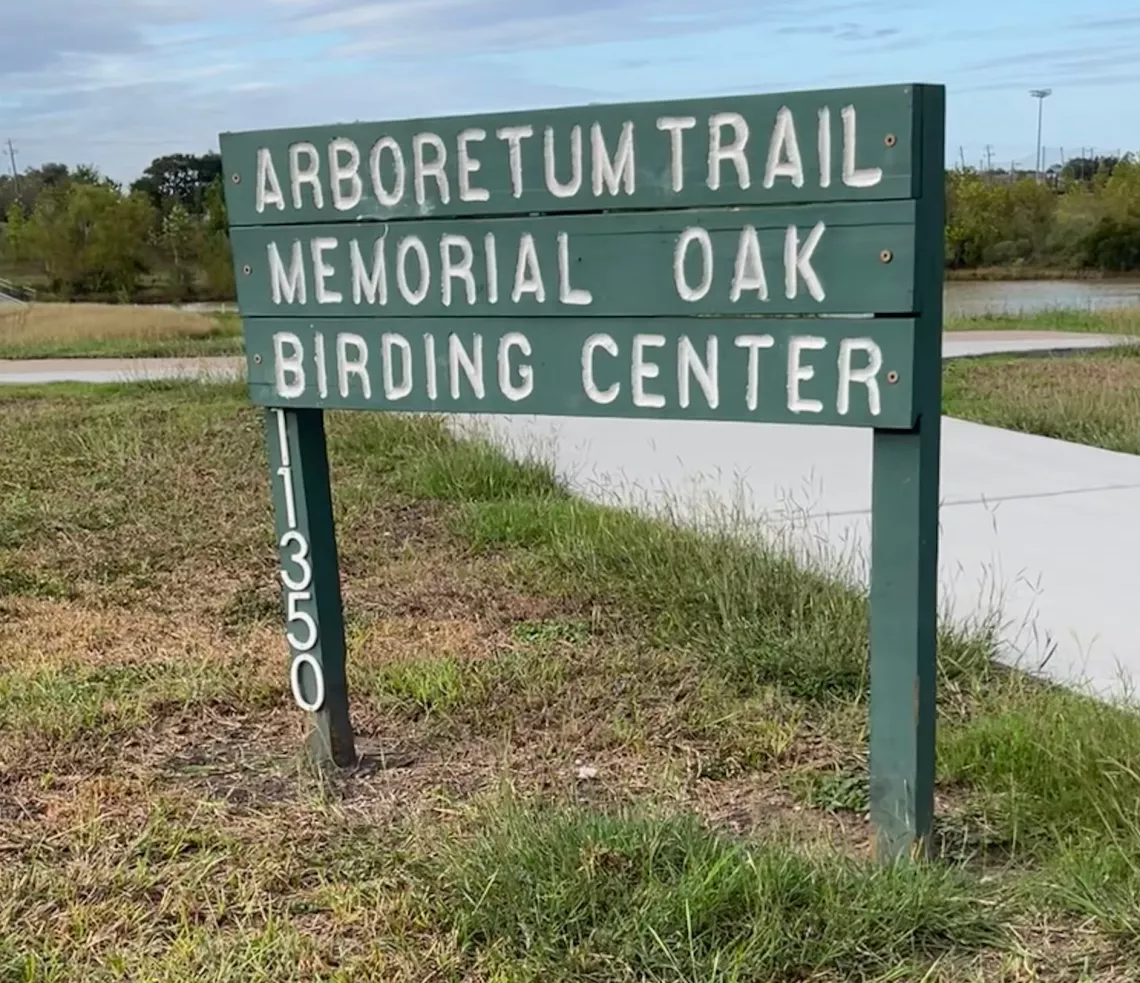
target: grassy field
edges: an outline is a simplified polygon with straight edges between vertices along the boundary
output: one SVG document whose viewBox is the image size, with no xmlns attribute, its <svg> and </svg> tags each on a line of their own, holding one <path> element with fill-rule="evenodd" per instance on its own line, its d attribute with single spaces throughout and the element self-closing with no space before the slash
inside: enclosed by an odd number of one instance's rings
<svg viewBox="0 0 1140 983">
<path fill-rule="evenodd" d="M 233 315 L 207 315 L 162 308 L 124 305 L 38 303 L 25 307 L 0 307 L 0 358 L 203 356 L 241 353 L 240 322 Z"/>
<path fill-rule="evenodd" d="M 1123 308 L 1098 311 L 1057 309 L 1017 315 L 994 314 L 965 317 L 947 317 L 943 329 L 947 332 L 980 331 L 1054 331 L 1072 333 L 1123 334 L 1140 337 L 1140 308 Z"/>
<path fill-rule="evenodd" d="M 944 411 L 949 415 L 1001 427 L 1140 455 L 1140 346 L 1130 346 L 1086 353 L 1028 357 L 1002 356 L 950 361 L 944 365 Z"/>
<path fill-rule="evenodd" d="M 567 495 L 541 462 L 514 464 L 480 442 L 458 442 L 430 419 L 331 414 L 330 442 L 345 588 L 353 710 L 366 760 L 352 774 L 314 776 L 297 759 L 302 722 L 288 695 L 261 424 L 240 387 L 155 384 L 99 390 L 72 386 L 0 392 L 0 866 L 0 979 L 6 983 L 382 981 L 656 981 L 1122 981 L 1140 979 L 1140 719 L 992 667 L 985 634 L 941 636 L 938 861 L 883 869 L 869 861 L 865 811 L 866 605 L 864 597 L 796 568 L 764 543 L 691 532 L 585 504 Z"/>
</svg>

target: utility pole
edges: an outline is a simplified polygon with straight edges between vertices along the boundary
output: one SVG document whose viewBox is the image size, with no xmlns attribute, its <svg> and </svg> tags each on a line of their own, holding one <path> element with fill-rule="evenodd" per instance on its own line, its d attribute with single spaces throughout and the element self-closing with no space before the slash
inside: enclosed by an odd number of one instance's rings
<svg viewBox="0 0 1140 983">
<path fill-rule="evenodd" d="M 7 141 L 7 147 L 10 160 L 13 180 L 16 193 L 19 194 L 19 180 L 16 162 L 16 151 L 10 138 Z"/>
<path fill-rule="evenodd" d="M 992 152 L 993 150 L 992 145 L 987 144 L 985 147 L 986 161 L 986 168 L 987 174 L 992 173 Z"/>
<path fill-rule="evenodd" d="M 1043 168 L 1042 145 L 1042 135 L 1043 105 L 1045 98 L 1052 94 L 1052 90 L 1048 88 L 1030 90 L 1030 95 L 1038 100 L 1039 104 L 1038 111 L 1037 141 L 1036 172 L 1036 179 L 1040 183 Z"/>
<path fill-rule="evenodd" d="M 960 144 L 959 149 L 961 168 L 964 172 L 966 169 L 966 163 L 964 153 L 964 147 Z"/>
</svg>

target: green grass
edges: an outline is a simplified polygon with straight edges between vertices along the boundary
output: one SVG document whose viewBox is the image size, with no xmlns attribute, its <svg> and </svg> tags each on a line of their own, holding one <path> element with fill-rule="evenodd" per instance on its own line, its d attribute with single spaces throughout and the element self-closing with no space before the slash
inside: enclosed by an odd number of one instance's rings
<svg viewBox="0 0 1140 983">
<path fill-rule="evenodd" d="M 955 360 L 943 365 L 944 412 L 956 417 L 1013 430 L 1134 454 L 1140 453 L 1140 346 L 1129 345 L 1109 350 L 1041 356 L 1002 356 Z"/>
<path fill-rule="evenodd" d="M 1123 334 L 1140 338 L 1140 308 L 1113 309 L 1100 311 L 1057 308 L 1028 313 L 1012 314 L 991 314 L 946 317 L 944 330 L 948 332 L 981 331 L 1052 331 L 1070 333 Z"/>
<path fill-rule="evenodd" d="M 804 854 L 781 844 L 748 845 L 711 833 L 690 818 L 650 819 L 606 815 L 585 809 L 523 811 L 500 808 L 485 818 L 474 837 L 449 844 L 442 853 L 441 909 L 455 928 L 460 950 L 490 953 L 509 980 L 669 979 L 696 982 L 804 978 L 832 972 L 844 977 L 883 976 L 907 967 L 919 976 L 930 959 L 952 950 L 976 951 L 1001 940 L 1000 911 L 966 872 L 938 865 L 873 868 L 833 856 Z"/>
<path fill-rule="evenodd" d="M 794 564 L 762 534 L 743 540 L 737 515 L 711 516 L 701 531 L 575 500 L 538 458 L 515 463 L 479 440 L 458 441 L 438 420 L 373 414 L 328 415 L 355 720 L 370 763 L 352 776 L 315 776 L 299 766 L 300 716 L 288 698 L 262 422 L 240 385 L 154 383 L 101 388 L 75 385 L 0 391 L 0 784 L 0 980 L 464 981 L 1127 980 L 1140 976 L 1135 940 L 1140 894 L 1140 728 L 1135 717 L 993 667 L 986 633 L 943 630 L 940 639 L 940 849 L 932 864 L 882 867 L 869 859 L 866 810 L 866 596 Z"/>
<path fill-rule="evenodd" d="M 26 344 L 5 344 L 0 340 L 0 358 L 17 360 L 26 359 L 89 358 L 202 358 L 243 355 L 242 339 L 224 326 L 220 326 L 215 334 L 188 339 L 138 340 L 122 338 L 108 339 L 93 339 L 70 342 L 34 342 Z"/>
</svg>

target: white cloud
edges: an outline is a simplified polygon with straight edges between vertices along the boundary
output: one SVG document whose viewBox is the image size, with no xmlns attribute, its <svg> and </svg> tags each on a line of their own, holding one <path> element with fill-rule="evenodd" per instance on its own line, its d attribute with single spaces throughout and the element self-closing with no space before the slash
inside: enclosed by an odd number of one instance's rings
<svg viewBox="0 0 1140 983">
<path fill-rule="evenodd" d="M 895 80 L 900 59 L 958 90 L 1023 86 L 1030 77 L 1073 86 L 1135 78 L 1134 52 L 1140 41 L 1140 18 L 1104 9 L 1109 0 L 1096 0 L 1073 22 L 1008 9 L 1000 29 L 982 29 L 965 8 L 982 0 L 937 7 L 925 0 L 177 0 L 1 0 L 7 7 L 0 37 L 0 117 L 28 165 L 48 159 L 97 162 L 121 179 L 132 178 L 154 155 L 175 150 L 203 150 L 216 145 L 218 131 L 352 119 L 402 117 L 653 96 L 654 92 L 709 86 L 811 77 L 820 85 Z M 755 56 L 722 57 L 724 31 L 755 45 Z"/>
</svg>

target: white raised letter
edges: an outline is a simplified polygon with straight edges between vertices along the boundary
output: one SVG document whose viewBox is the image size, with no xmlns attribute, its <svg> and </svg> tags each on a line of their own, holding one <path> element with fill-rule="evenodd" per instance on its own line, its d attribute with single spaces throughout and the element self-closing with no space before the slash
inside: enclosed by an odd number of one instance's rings
<svg viewBox="0 0 1140 983">
<path fill-rule="evenodd" d="M 437 368 L 435 342 L 434 336 L 426 332 L 423 336 L 425 351 L 426 377 L 426 386 L 429 399 L 434 402 L 438 397 Z"/>
<path fill-rule="evenodd" d="M 802 248 L 798 245 L 798 228 L 793 225 L 787 227 L 785 241 L 785 283 L 787 299 L 796 298 L 798 287 L 798 276 L 802 276 L 811 296 L 818 302 L 825 300 L 825 293 L 821 283 L 811 264 L 811 258 L 825 230 L 825 224 L 821 221 L 814 226 Z"/>
<path fill-rule="evenodd" d="M 510 401 L 519 401 L 529 396 L 534 389 L 534 375 L 532 366 L 525 363 L 518 366 L 518 373 L 522 381 L 521 385 L 515 386 L 511 378 L 510 349 L 514 347 L 520 348 L 524 356 L 529 357 L 532 352 L 531 346 L 526 336 L 519 332 L 509 332 L 502 337 L 499 344 L 498 363 L 499 384 L 500 390 Z"/>
<path fill-rule="evenodd" d="M 481 162 L 472 158 L 468 146 L 469 142 L 486 140 L 486 131 L 476 128 L 463 130 L 458 136 L 457 143 L 459 198 L 464 201 L 488 201 L 491 193 L 485 188 L 471 186 L 471 175 L 481 169 Z"/>
<path fill-rule="evenodd" d="M 690 227 L 679 236 L 674 253 L 674 279 L 678 296 L 685 301 L 694 302 L 703 299 L 711 287 L 713 272 L 713 257 L 711 241 L 708 231 L 701 227 Z M 694 240 L 700 244 L 702 256 L 702 279 L 695 289 L 688 284 L 685 274 L 685 263 L 688 247 Z"/>
<path fill-rule="evenodd" d="M 266 148 L 259 148 L 257 154 L 256 212 L 262 213 L 268 205 L 273 205 L 279 210 L 285 210 L 285 199 L 275 169 L 270 150 Z"/>
<path fill-rule="evenodd" d="M 615 382 L 606 391 L 599 390 L 594 379 L 593 370 L 593 352 L 600 347 L 613 357 L 618 357 L 619 349 L 613 338 L 607 334 L 594 334 L 587 338 L 582 348 L 582 378 L 583 388 L 588 398 L 596 404 L 605 405 L 613 402 L 620 394 L 620 383 Z"/>
<path fill-rule="evenodd" d="M 413 382 L 413 365 L 411 344 L 400 334 L 384 333 L 382 339 L 383 385 L 386 399 L 392 401 L 400 400 L 411 393 Z M 395 364 L 394 351 L 397 347 L 400 351 L 401 367 L 401 381 L 398 386 L 395 381 L 394 362 Z"/>
<path fill-rule="evenodd" d="M 747 348 L 749 352 L 748 371 L 746 395 L 746 404 L 749 411 L 756 411 L 758 404 L 759 368 L 759 350 L 774 347 L 775 341 L 773 335 L 764 335 L 745 335 L 737 336 L 734 341 L 735 346 L 741 348 Z"/>
<path fill-rule="evenodd" d="M 406 302 L 412 305 L 417 305 L 423 301 L 429 291 L 431 275 L 428 253 L 422 241 L 417 236 L 409 235 L 400 241 L 397 251 L 397 285 Z M 415 251 L 420 269 L 419 283 L 415 291 L 410 290 L 407 268 L 407 253 Z"/>
<path fill-rule="evenodd" d="M 315 296 L 318 304 L 341 303 L 344 296 L 338 291 L 330 290 L 326 284 L 327 279 L 335 273 L 334 267 L 324 259 L 324 253 L 337 247 L 338 239 L 331 237 L 318 237 L 311 240 L 310 245 L 315 281 Z"/>
<path fill-rule="evenodd" d="M 661 408 L 665 406 L 666 400 L 662 394 L 646 392 L 644 388 L 645 380 L 659 377 L 660 367 L 655 363 L 645 361 L 644 349 L 648 347 L 663 347 L 667 339 L 662 335 L 645 335 L 639 334 L 634 337 L 633 343 L 631 372 L 632 398 L 635 406 L 649 408 Z"/>
<path fill-rule="evenodd" d="M 634 125 L 631 120 L 623 123 L 617 150 L 611 160 L 606 148 L 604 135 L 600 124 L 596 122 L 591 126 L 592 157 L 593 169 L 592 178 L 593 194 L 600 197 L 604 188 L 612 196 L 616 196 L 623 181 L 626 195 L 634 195 L 635 186 Z"/>
<path fill-rule="evenodd" d="M 708 187 L 712 190 L 718 190 L 720 186 L 720 174 L 722 160 L 731 159 L 735 165 L 739 187 L 744 190 L 750 188 L 750 172 L 745 150 L 749 137 L 749 127 L 742 115 L 734 112 L 715 113 L 709 120 Z M 724 126 L 733 126 L 733 141 L 726 146 L 722 145 L 722 135 L 721 131 Z"/>
<path fill-rule="evenodd" d="M 339 137 L 330 142 L 328 150 L 330 174 L 330 184 L 334 207 L 343 211 L 352 209 L 360 203 L 363 192 L 363 183 L 358 173 L 361 159 L 359 150 L 355 142 L 347 138 Z M 342 184 L 349 182 L 350 190 L 346 195 Z M 346 163 L 341 162 L 341 154 L 348 154 L 348 159 Z"/>
<path fill-rule="evenodd" d="M 803 186 L 804 180 L 803 168 L 792 113 L 787 107 L 781 107 L 777 114 L 776 122 L 770 144 L 764 182 L 764 188 L 773 188 L 776 177 L 790 177 L 794 187 L 798 188 Z"/>
<path fill-rule="evenodd" d="M 305 304 L 307 298 L 302 245 L 301 240 L 294 240 L 292 245 L 289 270 L 286 272 L 280 256 L 276 242 L 270 242 L 267 248 L 271 285 L 271 295 L 274 304 L 293 303 Z"/>
<path fill-rule="evenodd" d="M 587 289 L 571 287 L 570 279 L 568 234 L 561 231 L 558 235 L 559 294 L 559 299 L 562 304 L 571 305 L 588 305 L 592 303 L 592 293 Z"/>
<path fill-rule="evenodd" d="M 446 148 L 441 138 L 436 134 L 428 132 L 413 135 L 413 162 L 416 202 L 422 206 L 426 201 L 426 180 L 429 176 L 435 178 L 439 198 L 442 203 L 447 204 L 450 198 L 449 183 L 445 170 L 446 158 Z M 424 148 L 429 145 L 435 150 L 435 158 L 427 161 L 424 156 Z"/>
<path fill-rule="evenodd" d="M 496 304 L 498 300 L 498 285 L 497 254 L 494 234 L 489 232 L 484 235 L 484 244 L 487 287 L 487 300 L 489 304 Z"/>
<path fill-rule="evenodd" d="M 854 107 L 849 105 L 841 110 L 843 129 L 843 181 L 846 186 L 858 188 L 869 188 L 878 184 L 882 177 L 882 171 L 879 167 L 858 169 L 856 165 L 856 112 Z"/>
<path fill-rule="evenodd" d="M 820 175 L 820 187 L 825 189 L 830 187 L 831 181 L 831 134 L 830 109 L 825 106 L 820 109 L 818 113 L 819 120 L 818 129 L 818 148 Z"/>
<path fill-rule="evenodd" d="M 499 139 L 507 141 L 509 148 L 509 166 L 511 177 L 513 198 L 520 198 L 523 192 L 523 182 L 521 148 L 521 140 L 533 136 L 533 128 L 529 125 L 503 126 L 496 131 Z"/>
<path fill-rule="evenodd" d="M 383 136 L 375 143 L 370 154 L 370 169 L 373 191 L 378 203 L 385 207 L 392 207 L 398 204 L 404 196 L 406 181 L 406 168 L 401 148 L 395 139 L 389 136 Z M 391 192 L 385 188 L 380 170 L 381 156 L 384 150 L 389 150 L 393 159 L 394 183 Z"/>
<path fill-rule="evenodd" d="M 361 381 L 363 395 L 365 399 L 371 399 L 371 389 L 370 378 L 366 368 L 368 357 L 367 344 L 361 336 L 353 333 L 337 333 L 337 344 L 338 389 L 342 398 L 347 398 L 350 393 L 350 376 L 356 375 Z M 358 360 L 350 360 L 347 349 L 351 346 L 358 356 Z"/>
<path fill-rule="evenodd" d="M 709 335 L 706 340 L 706 355 L 703 364 L 688 336 L 681 336 L 678 345 L 678 361 L 677 365 L 679 398 L 679 403 L 682 408 L 687 408 L 690 403 L 690 375 L 694 376 L 704 393 L 707 404 L 712 409 L 716 409 L 719 403 L 718 346 L 718 338 L 714 335 Z"/>
<path fill-rule="evenodd" d="M 365 298 L 370 304 L 387 305 L 387 282 L 385 248 L 386 237 L 381 236 L 374 241 L 371 272 L 368 270 L 356 239 L 351 240 L 349 246 L 353 303 L 359 306 Z"/>
<path fill-rule="evenodd" d="M 683 191 L 684 173 L 683 144 L 683 132 L 696 126 L 696 118 L 691 117 L 662 117 L 657 120 L 657 128 L 661 131 L 668 131 L 670 135 L 671 155 L 671 168 L 672 188 L 675 193 Z"/>
<path fill-rule="evenodd" d="M 277 332 L 273 334 L 274 356 L 275 386 L 278 397 L 291 399 L 303 394 L 305 387 L 305 373 L 303 361 L 303 347 L 300 338 L 292 332 Z M 293 354 L 287 357 L 284 351 L 286 344 L 291 348 Z"/>
<path fill-rule="evenodd" d="M 522 233 L 520 240 L 511 302 L 518 303 L 524 293 L 533 294 L 539 303 L 545 302 L 545 289 L 532 233 Z"/>
<path fill-rule="evenodd" d="M 289 150 L 292 199 L 294 208 L 298 209 L 302 208 L 301 184 L 309 184 L 312 189 L 313 206 L 318 209 L 324 208 L 323 193 L 319 179 L 319 158 L 316 148 L 312 143 L 304 142 L 291 145 Z M 303 168 L 300 161 L 303 154 L 307 159 L 307 163 Z"/>
<path fill-rule="evenodd" d="M 324 337 L 321 332 L 316 332 L 314 336 L 314 359 L 317 371 L 318 393 L 321 398 L 326 398 L 328 394 L 328 386 L 326 356 Z"/>
<path fill-rule="evenodd" d="M 442 302 L 446 306 L 450 306 L 452 299 L 452 278 L 462 279 L 465 283 L 467 305 L 474 305 L 476 300 L 476 287 L 472 267 L 474 257 L 471 244 L 465 235 L 445 234 L 440 238 Z M 458 247 L 461 253 L 461 259 L 456 263 L 451 256 L 452 247 Z"/>
<path fill-rule="evenodd" d="M 466 375 L 476 398 L 482 400 L 485 395 L 483 375 L 483 361 L 482 338 L 477 332 L 473 337 L 474 356 L 468 354 L 460 338 L 455 334 L 449 335 L 449 366 L 450 390 L 452 398 L 458 400 L 460 396 L 460 369 Z"/>
<path fill-rule="evenodd" d="M 768 301 L 768 289 L 757 232 L 753 226 L 745 226 L 741 231 L 735 263 L 734 274 L 730 292 L 730 300 L 734 303 L 738 302 L 744 290 L 755 290 L 759 301 Z"/>
<path fill-rule="evenodd" d="M 583 173 L 582 133 L 580 125 L 575 125 L 570 132 L 571 177 L 567 183 L 560 182 L 556 175 L 556 167 L 554 142 L 555 132 L 552 126 L 545 127 L 544 138 L 544 166 L 546 186 L 551 194 L 559 198 L 569 198 L 578 193 L 582 185 Z"/>
<path fill-rule="evenodd" d="M 804 412 L 817 413 L 822 412 L 823 406 L 820 400 L 801 398 L 800 393 L 800 383 L 814 378 L 815 372 L 814 367 L 801 365 L 800 360 L 801 352 L 805 350 L 822 350 L 826 345 L 826 339 L 818 336 L 793 336 L 789 341 L 788 353 L 787 404 L 789 411 L 796 413 Z"/>
<path fill-rule="evenodd" d="M 882 366 L 882 350 L 873 340 L 866 338 L 843 338 L 840 343 L 838 366 L 837 412 L 841 415 L 848 414 L 850 403 L 850 389 L 852 384 L 862 384 L 867 387 L 869 411 L 873 417 L 881 413 L 881 396 L 877 376 Z M 852 368 L 852 355 L 853 351 L 861 351 L 867 354 L 867 363 L 864 367 L 857 369 Z"/>
</svg>

